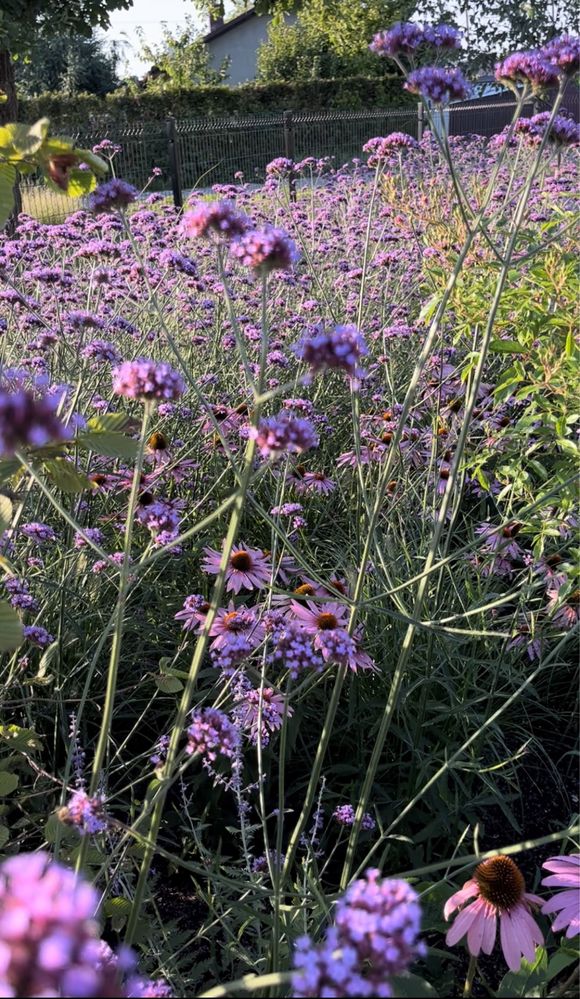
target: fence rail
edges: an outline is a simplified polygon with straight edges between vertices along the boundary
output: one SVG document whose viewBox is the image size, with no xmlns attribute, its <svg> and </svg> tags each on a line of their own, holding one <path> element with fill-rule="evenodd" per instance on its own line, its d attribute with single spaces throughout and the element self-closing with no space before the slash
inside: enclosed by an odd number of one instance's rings
<svg viewBox="0 0 580 999">
<path fill-rule="evenodd" d="M 176 205 L 181 206 L 186 192 L 196 188 L 206 188 L 216 183 L 232 183 L 241 171 L 246 181 L 263 181 L 266 165 L 273 159 L 283 156 L 298 161 L 312 155 L 317 159 L 332 156 L 336 167 L 360 155 L 364 143 L 375 136 L 402 130 L 420 139 L 427 124 L 422 105 L 391 109 L 268 112 L 261 114 L 212 118 L 168 119 L 164 122 L 139 124 L 97 133 L 83 127 L 72 137 L 79 146 L 89 148 L 106 138 L 122 147 L 115 159 L 115 173 L 140 188 L 150 183 L 149 190 L 169 191 Z M 435 127 L 442 127 L 442 118 L 450 135 L 475 133 L 488 136 L 499 132 L 511 119 L 516 104 L 504 100 L 476 105 L 467 103 L 455 105 L 434 115 Z M 22 184 L 23 209 L 48 221 L 60 221 L 75 207 L 64 196 L 60 198 L 33 178 Z M 539 109 L 531 103 L 523 111 L 527 117 Z M 151 183 L 154 166 L 162 171 Z"/>
</svg>

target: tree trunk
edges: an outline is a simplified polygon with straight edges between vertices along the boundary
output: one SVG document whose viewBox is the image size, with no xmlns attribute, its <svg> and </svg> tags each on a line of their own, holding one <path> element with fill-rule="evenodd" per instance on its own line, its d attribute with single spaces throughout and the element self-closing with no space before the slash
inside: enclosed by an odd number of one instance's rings
<svg viewBox="0 0 580 999">
<path fill-rule="evenodd" d="M 0 89 L 7 99 L 0 101 L 0 125 L 18 121 L 18 106 L 15 82 L 14 67 L 10 52 L 6 49 L 0 49 Z M 15 231 L 17 217 L 22 208 L 22 202 L 20 188 L 17 180 L 14 189 L 14 199 L 15 205 L 14 210 L 6 225 L 7 230 L 11 235 Z"/>
</svg>

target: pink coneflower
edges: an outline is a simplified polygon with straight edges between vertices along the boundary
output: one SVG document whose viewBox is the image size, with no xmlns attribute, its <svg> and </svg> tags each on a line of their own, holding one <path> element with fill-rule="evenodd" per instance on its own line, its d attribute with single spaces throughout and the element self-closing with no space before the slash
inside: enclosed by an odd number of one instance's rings
<svg viewBox="0 0 580 999">
<path fill-rule="evenodd" d="M 549 887 L 558 887 L 565 890 L 556 893 L 542 908 L 543 913 L 559 912 L 552 925 L 552 931 L 556 932 L 567 928 L 566 937 L 571 938 L 580 933 L 580 854 L 574 854 L 567 856 L 551 857 L 541 866 L 553 873 L 542 881 L 542 885 Z"/>
<path fill-rule="evenodd" d="M 517 972 L 520 968 L 522 955 L 530 962 L 534 962 L 536 946 L 543 944 L 543 936 L 530 912 L 531 904 L 541 905 L 543 901 L 539 897 L 526 892 L 524 878 L 519 868 L 511 858 L 503 855 L 497 855 L 482 862 L 476 868 L 473 877 L 446 902 L 444 909 L 445 919 L 471 898 L 476 899 L 464 906 L 446 936 L 446 944 L 451 947 L 466 935 L 470 954 L 476 958 L 482 950 L 486 955 L 492 952 L 496 938 L 497 918 L 500 923 L 500 938 L 503 955 L 511 971 Z"/>
<path fill-rule="evenodd" d="M 209 633 L 215 639 L 211 648 L 220 649 L 227 645 L 234 636 L 243 635 L 255 649 L 263 639 L 265 634 L 264 626 L 258 619 L 255 611 L 242 605 L 236 609 L 232 600 L 227 608 L 219 608 Z"/>
<path fill-rule="evenodd" d="M 552 619 L 553 623 L 567 630 L 574 628 L 580 619 L 580 589 L 573 590 L 564 600 L 561 599 L 559 589 L 549 588 L 547 591 L 549 611 L 555 610 Z"/>
<path fill-rule="evenodd" d="M 294 600 L 291 605 L 291 611 L 300 621 L 301 625 L 307 633 L 315 634 L 321 631 L 327 631 L 346 628 L 347 623 L 347 608 L 336 602 L 325 603 L 318 606 L 311 601 L 306 600 L 306 606 Z"/>
<path fill-rule="evenodd" d="M 226 590 L 237 594 L 242 589 L 262 589 L 270 582 L 272 568 L 270 563 L 260 550 L 248 548 L 242 545 L 234 545 L 228 561 L 228 566 L 226 570 Z M 210 548 L 204 548 L 205 559 L 202 565 L 202 571 L 211 574 L 218 575 L 222 553 Z"/>
<path fill-rule="evenodd" d="M 336 487 L 336 483 L 322 471 L 316 472 L 305 472 L 301 485 L 297 490 L 301 492 L 315 492 L 323 495 L 327 495 L 333 491 Z"/>
</svg>

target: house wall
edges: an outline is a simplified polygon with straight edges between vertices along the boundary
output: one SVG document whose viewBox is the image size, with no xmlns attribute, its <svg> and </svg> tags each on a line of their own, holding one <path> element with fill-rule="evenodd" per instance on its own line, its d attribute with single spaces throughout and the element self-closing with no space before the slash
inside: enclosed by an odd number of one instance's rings
<svg viewBox="0 0 580 999">
<path fill-rule="evenodd" d="M 213 68 L 218 69 L 224 58 L 229 56 L 231 60 L 229 71 L 229 77 L 223 82 L 228 85 L 234 85 L 255 79 L 257 71 L 257 50 L 259 45 L 266 40 L 268 25 L 271 20 L 271 16 L 251 17 L 237 26 L 213 39 L 205 42 L 210 53 L 210 61 Z"/>
</svg>

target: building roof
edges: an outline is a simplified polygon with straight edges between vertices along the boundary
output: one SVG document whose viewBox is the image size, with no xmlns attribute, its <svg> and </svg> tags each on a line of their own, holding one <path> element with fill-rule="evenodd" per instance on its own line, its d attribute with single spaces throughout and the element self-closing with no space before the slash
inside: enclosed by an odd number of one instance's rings
<svg viewBox="0 0 580 999">
<path fill-rule="evenodd" d="M 236 28 L 244 22 L 257 16 L 254 8 L 247 11 L 227 21 L 217 25 L 207 34 L 203 38 L 203 42 L 207 43 L 212 41 L 216 38 Z"/>
</svg>

